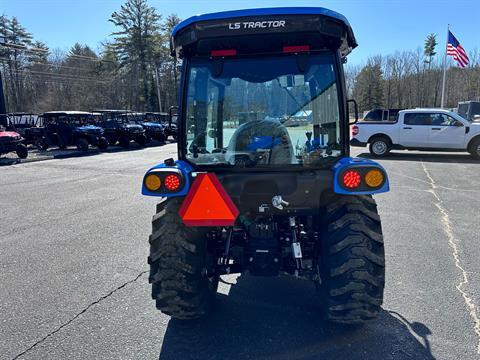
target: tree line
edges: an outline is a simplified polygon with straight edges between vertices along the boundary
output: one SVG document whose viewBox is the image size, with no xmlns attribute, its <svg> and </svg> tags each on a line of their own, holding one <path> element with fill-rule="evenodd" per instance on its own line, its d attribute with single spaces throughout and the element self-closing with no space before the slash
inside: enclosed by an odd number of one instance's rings
<svg viewBox="0 0 480 360">
<path fill-rule="evenodd" d="M 172 14 L 164 18 L 145 0 L 127 0 L 108 20 L 116 26 L 108 41 L 102 44 L 98 52 L 80 42 L 74 44 L 69 50 L 51 49 L 43 42 L 37 40 L 20 22 L 16 17 L 0 15 L 0 69 L 2 73 L 5 98 L 8 112 L 42 112 L 53 110 L 89 110 L 102 108 L 117 109 L 131 109 L 141 111 L 167 111 L 170 106 L 176 105 L 176 94 L 179 74 L 176 60 L 170 56 L 169 35 L 174 27 L 181 21 L 176 14 Z"/>
<path fill-rule="evenodd" d="M 142 111 L 165 111 L 176 103 L 179 76 L 176 59 L 170 56 L 169 36 L 172 30 L 181 20 L 174 13 L 164 18 L 145 0 L 128 0 L 107 20 L 114 24 L 116 31 L 112 33 L 108 41 L 102 44 L 98 52 L 80 42 L 76 43 L 68 50 L 50 49 L 45 43 L 35 39 L 15 16 L 0 15 L 0 67 L 4 80 L 4 90 L 8 112 L 23 111 L 41 112 L 51 110 L 89 110 L 97 108 L 124 108 Z M 443 50 L 437 53 L 436 34 L 429 34 L 423 48 L 370 57 L 364 65 L 346 65 L 345 71 L 348 95 L 356 99 L 361 111 L 380 107 L 389 108 L 440 107 L 443 70 Z M 461 100 L 480 100 L 480 53 L 476 50 L 469 53 L 470 63 L 464 70 L 451 65 L 447 70 L 446 107 L 455 107 Z"/>
<path fill-rule="evenodd" d="M 437 45 L 436 34 L 429 34 L 425 41 L 423 49 L 419 47 L 415 50 L 398 52 L 387 56 L 379 55 L 370 57 L 364 65 L 347 65 L 345 70 L 348 95 L 356 99 L 361 111 L 377 108 L 393 108 L 440 107 L 442 89 L 444 50 L 436 52 Z M 447 61 L 445 101 L 445 107 L 452 108 L 456 107 L 459 101 L 475 100 L 480 101 L 480 52 L 475 49 L 469 53 L 470 62 L 468 66 L 462 69 L 456 66 L 448 56 Z"/>
</svg>

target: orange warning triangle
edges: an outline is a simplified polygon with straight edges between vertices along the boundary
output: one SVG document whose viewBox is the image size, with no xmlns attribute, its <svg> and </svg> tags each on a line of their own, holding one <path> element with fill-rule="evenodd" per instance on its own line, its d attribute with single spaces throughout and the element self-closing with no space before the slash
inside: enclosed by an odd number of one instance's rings
<svg viewBox="0 0 480 360">
<path fill-rule="evenodd" d="M 239 213 L 238 210 L 222 186 L 215 174 L 211 173 L 204 173 L 198 175 L 187 195 L 179 211 L 179 214 L 186 226 L 232 226 Z"/>
</svg>

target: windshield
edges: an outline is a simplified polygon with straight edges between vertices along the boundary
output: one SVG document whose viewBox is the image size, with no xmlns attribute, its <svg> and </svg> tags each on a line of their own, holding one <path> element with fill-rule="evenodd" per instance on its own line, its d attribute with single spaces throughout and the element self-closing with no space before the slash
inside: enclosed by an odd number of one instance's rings
<svg viewBox="0 0 480 360">
<path fill-rule="evenodd" d="M 289 55 L 254 58 L 216 60 L 196 58 L 191 60 L 189 69 L 186 114 L 186 141 L 184 150 L 188 160 L 199 165 L 220 165 L 242 167 L 308 166 L 321 165 L 341 155 L 341 150 L 339 104 L 333 54 L 322 53 L 314 55 Z"/>
</svg>

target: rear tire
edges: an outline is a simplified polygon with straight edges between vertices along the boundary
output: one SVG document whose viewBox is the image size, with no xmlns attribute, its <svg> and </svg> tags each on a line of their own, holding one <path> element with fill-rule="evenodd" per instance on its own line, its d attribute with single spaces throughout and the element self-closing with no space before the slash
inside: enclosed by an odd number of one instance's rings
<svg viewBox="0 0 480 360">
<path fill-rule="evenodd" d="M 324 235 L 322 243 L 322 253 L 320 257 L 320 271 L 322 283 L 319 287 L 322 295 L 324 314 L 329 321 L 348 324 L 361 324 L 376 317 L 381 309 L 385 279 L 385 266 L 383 238 L 380 220 L 375 201 L 370 195 L 364 196 L 344 196 L 334 195 L 329 201 L 324 214 Z"/>
<path fill-rule="evenodd" d="M 104 137 L 100 137 L 98 140 L 98 148 L 102 150 L 103 150 L 107 149 L 109 144 L 108 140 Z"/>
<path fill-rule="evenodd" d="M 18 144 L 16 148 L 16 152 L 17 156 L 21 159 L 26 159 L 28 156 L 28 150 L 26 145 L 22 144 Z"/>
<path fill-rule="evenodd" d="M 149 281 L 152 285 L 152 297 L 156 302 L 156 307 L 164 313 L 178 319 L 193 319 L 203 316 L 211 310 L 215 297 L 218 285 L 218 276 L 207 277 L 207 266 L 213 260 L 208 255 L 206 237 L 198 228 L 189 228 L 184 225 L 178 214 L 182 201 L 179 197 L 163 201 L 157 205 L 157 212 L 152 221 L 152 233 L 149 240 L 150 244 L 150 255 L 147 260 L 150 265 L 150 274 Z"/>
<path fill-rule="evenodd" d="M 84 152 L 88 151 L 89 145 L 88 141 L 84 138 L 80 138 L 79 140 L 78 138 L 76 145 L 78 150 Z"/>
<path fill-rule="evenodd" d="M 480 139 L 477 139 L 472 142 L 470 149 L 470 153 L 474 159 L 480 160 Z"/>
<path fill-rule="evenodd" d="M 390 140 L 384 137 L 377 137 L 373 139 L 372 139 L 369 146 L 369 150 L 372 155 L 376 157 L 383 157 L 387 155 L 391 150 L 391 144 Z"/>
</svg>

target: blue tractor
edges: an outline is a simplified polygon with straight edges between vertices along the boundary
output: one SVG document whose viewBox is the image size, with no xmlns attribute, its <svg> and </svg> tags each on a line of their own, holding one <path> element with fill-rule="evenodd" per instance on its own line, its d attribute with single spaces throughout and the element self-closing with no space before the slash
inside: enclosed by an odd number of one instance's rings
<svg viewBox="0 0 480 360">
<path fill-rule="evenodd" d="M 351 158 L 349 146 L 349 103 L 358 118 L 356 103 L 346 98 L 343 68 L 347 56 L 357 45 L 352 29 L 344 16 L 325 8 L 272 8 L 222 12 L 191 17 L 178 25 L 171 35 L 172 55 L 182 59 L 182 72 L 178 118 L 178 160 L 169 159 L 147 171 L 142 182 L 142 194 L 161 198 L 152 223 L 149 263 L 153 297 L 159 310 L 177 319 L 195 319 L 212 310 L 220 276 L 225 274 L 246 273 L 255 276 L 287 275 L 310 280 L 318 289 L 318 303 L 327 320 L 340 323 L 357 324 L 376 318 L 382 304 L 385 278 L 384 248 L 381 224 L 373 194 L 385 192 L 389 189 L 387 174 L 380 164 L 367 160 Z"/>
</svg>

